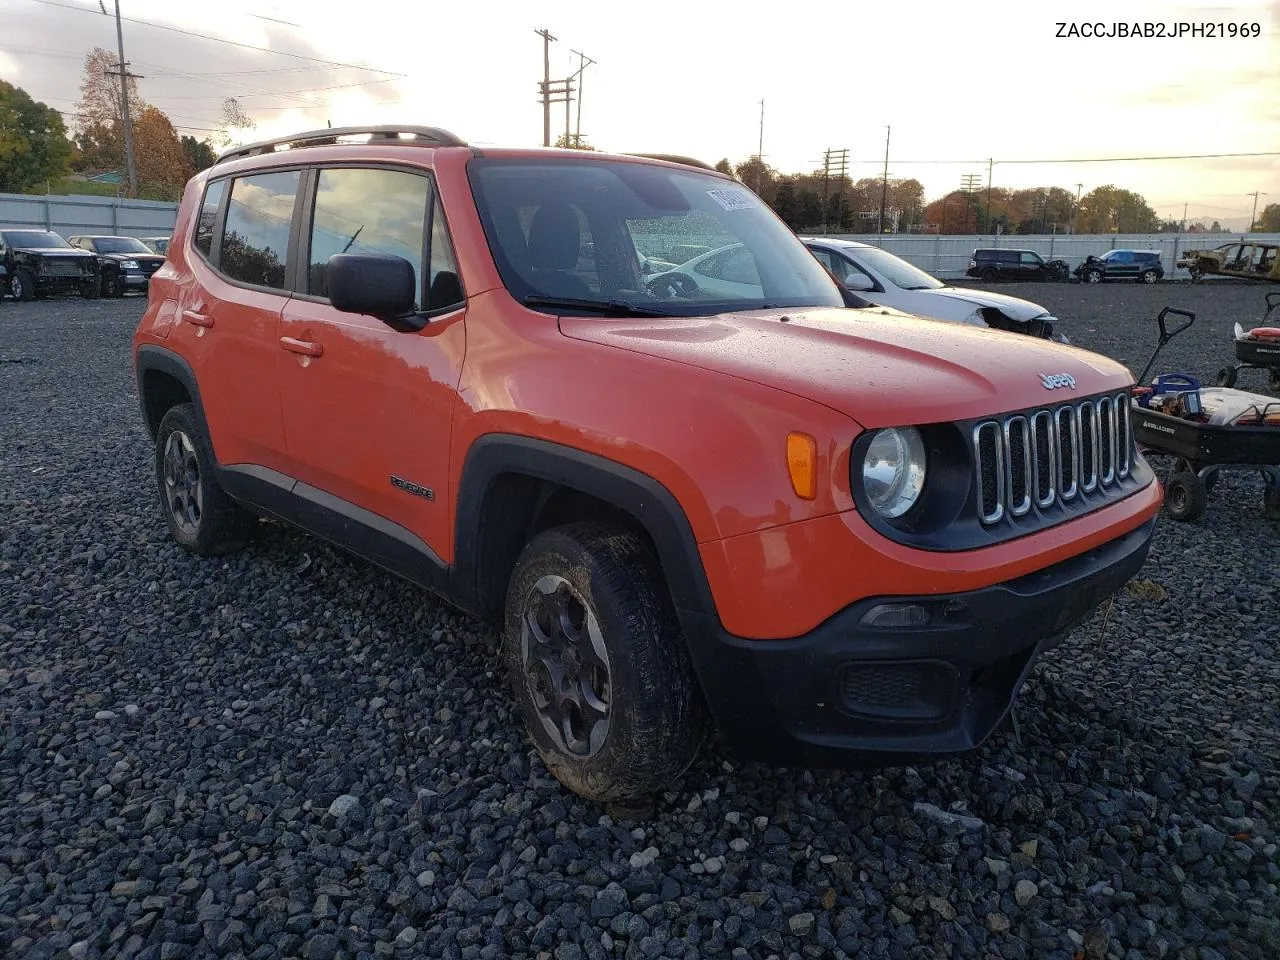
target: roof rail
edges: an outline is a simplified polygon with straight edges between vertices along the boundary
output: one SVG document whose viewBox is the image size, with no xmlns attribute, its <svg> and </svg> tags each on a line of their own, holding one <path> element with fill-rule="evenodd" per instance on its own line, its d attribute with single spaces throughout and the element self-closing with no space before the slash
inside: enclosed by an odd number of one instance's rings
<svg viewBox="0 0 1280 960">
<path fill-rule="evenodd" d="M 337 144 L 339 137 L 369 135 L 370 142 L 383 141 L 392 141 L 408 145 L 435 146 L 468 146 L 464 141 L 447 130 L 431 127 L 392 125 L 328 128 L 305 132 L 275 139 L 256 142 L 224 151 L 215 161 L 215 165 L 244 157 L 261 155 L 275 152 L 282 147 L 294 148 L 308 146 Z"/>
<path fill-rule="evenodd" d="M 652 159 L 692 166 L 714 171 L 714 167 L 702 161 L 692 158 L 678 155 L 649 153 L 631 153 L 625 155 L 648 159 Z"/>
</svg>

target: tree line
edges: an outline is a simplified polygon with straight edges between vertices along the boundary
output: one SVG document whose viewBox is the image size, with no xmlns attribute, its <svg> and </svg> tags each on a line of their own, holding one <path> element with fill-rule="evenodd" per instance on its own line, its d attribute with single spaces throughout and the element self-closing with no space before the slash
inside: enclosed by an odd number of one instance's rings
<svg viewBox="0 0 1280 960">
<path fill-rule="evenodd" d="M 821 169 L 808 173 L 784 174 L 754 157 L 735 165 L 725 157 L 714 166 L 752 189 L 796 232 L 860 233 L 897 232 L 960 235 L 1000 233 L 1015 234 L 1080 233 L 1084 234 L 1180 232 L 1184 227 L 1180 220 L 1161 218 L 1139 193 L 1108 184 L 1078 196 L 1057 186 L 1012 189 L 996 187 L 955 190 L 926 203 L 923 185 L 914 179 L 853 178 L 829 174 Z M 1270 204 L 1263 210 L 1252 228 L 1258 232 L 1280 232 L 1280 204 Z M 1185 226 L 1185 232 L 1226 233 L 1220 223 L 1197 220 Z"/>
<path fill-rule="evenodd" d="M 116 69 L 116 55 L 96 47 L 86 55 L 79 99 L 69 125 L 59 111 L 34 99 L 24 90 L 0 79 L 0 192 L 40 192 L 70 174 L 118 173 L 124 182 L 124 129 L 120 78 L 107 72 Z M 233 97 L 224 101 L 220 127 L 212 139 L 180 134 L 164 111 L 140 98 L 135 78 L 129 77 L 126 88 L 140 198 L 177 201 L 189 177 L 213 164 L 218 146 L 231 142 L 230 131 L 255 126 Z"/>
</svg>

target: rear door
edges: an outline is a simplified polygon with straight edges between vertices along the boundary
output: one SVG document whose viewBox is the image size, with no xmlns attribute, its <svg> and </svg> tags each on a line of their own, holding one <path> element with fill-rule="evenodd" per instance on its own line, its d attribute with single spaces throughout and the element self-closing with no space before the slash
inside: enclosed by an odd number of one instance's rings
<svg viewBox="0 0 1280 960">
<path fill-rule="evenodd" d="M 448 478 L 449 429 L 465 350 L 465 306 L 444 211 L 427 171 L 389 166 L 321 166 L 310 172 L 295 298 L 286 306 L 275 350 L 288 448 L 299 484 L 296 492 L 357 524 L 403 543 L 406 530 L 446 561 L 451 554 Z M 326 270 L 329 257 L 340 252 L 399 255 L 414 266 L 419 292 L 419 308 L 431 318 L 420 330 L 396 330 L 375 317 L 339 312 L 329 302 Z"/>
<path fill-rule="evenodd" d="M 180 283 L 179 323 L 171 336 L 194 368 L 216 459 L 223 465 L 257 466 L 287 475 L 290 468 L 284 440 L 277 376 L 279 321 L 292 281 L 289 266 L 301 174 L 299 170 L 268 170 L 208 182 L 186 254 L 190 272 Z"/>
</svg>

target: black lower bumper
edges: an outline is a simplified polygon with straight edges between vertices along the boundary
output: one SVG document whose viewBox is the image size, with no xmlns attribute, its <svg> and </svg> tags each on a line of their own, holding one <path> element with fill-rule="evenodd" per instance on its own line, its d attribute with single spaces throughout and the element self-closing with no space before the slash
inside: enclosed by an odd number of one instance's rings
<svg viewBox="0 0 1280 960">
<path fill-rule="evenodd" d="M 1135 575 L 1147 558 L 1155 520 L 1087 553 L 1020 579 L 967 593 L 867 599 L 850 606 L 802 637 L 777 641 L 744 640 L 725 633 L 714 618 L 682 612 L 701 685 L 724 743 L 742 756 L 788 766 L 839 766 L 900 761 L 909 756 L 961 753 L 980 745 L 1008 713 L 1037 655 L 1060 641 L 1067 631 Z"/>
</svg>

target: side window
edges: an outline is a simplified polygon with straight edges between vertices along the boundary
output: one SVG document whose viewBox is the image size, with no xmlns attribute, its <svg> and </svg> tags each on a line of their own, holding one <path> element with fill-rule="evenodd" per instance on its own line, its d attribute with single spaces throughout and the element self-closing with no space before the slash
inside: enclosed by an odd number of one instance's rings
<svg viewBox="0 0 1280 960">
<path fill-rule="evenodd" d="M 429 280 L 427 299 L 427 310 L 436 310 L 462 303 L 464 296 L 453 247 L 440 201 L 436 196 L 432 209 L 430 249 Z"/>
<path fill-rule="evenodd" d="M 221 247 L 219 267 L 227 276 L 248 284 L 283 289 L 294 205 L 301 174 L 295 170 L 243 176 L 234 180 Z"/>
<path fill-rule="evenodd" d="M 695 272 L 705 277 L 737 283 L 759 285 L 760 282 L 752 254 L 743 246 L 737 246 L 704 260 L 694 268 Z"/>
<path fill-rule="evenodd" d="M 421 287 L 423 252 L 429 182 L 426 177 L 398 170 L 350 168 L 329 168 L 319 170 L 311 228 L 306 291 L 315 296 L 328 297 L 327 265 L 331 256 L 341 253 L 383 254 L 399 256 L 413 265 L 417 290 Z"/>
<path fill-rule="evenodd" d="M 200 208 L 193 240 L 194 246 L 207 257 L 210 256 L 213 236 L 218 211 L 221 205 L 226 186 L 227 180 L 217 180 L 207 185 Z"/>
<path fill-rule="evenodd" d="M 1041 258 L 1033 252 L 1021 252 L 1020 257 L 1021 263 L 1028 265 L 1038 265 L 1042 263 Z"/>
<path fill-rule="evenodd" d="M 810 252 L 818 259 L 820 263 L 839 278 L 838 268 L 831 253 L 822 249 L 816 249 L 810 248 Z"/>
</svg>

